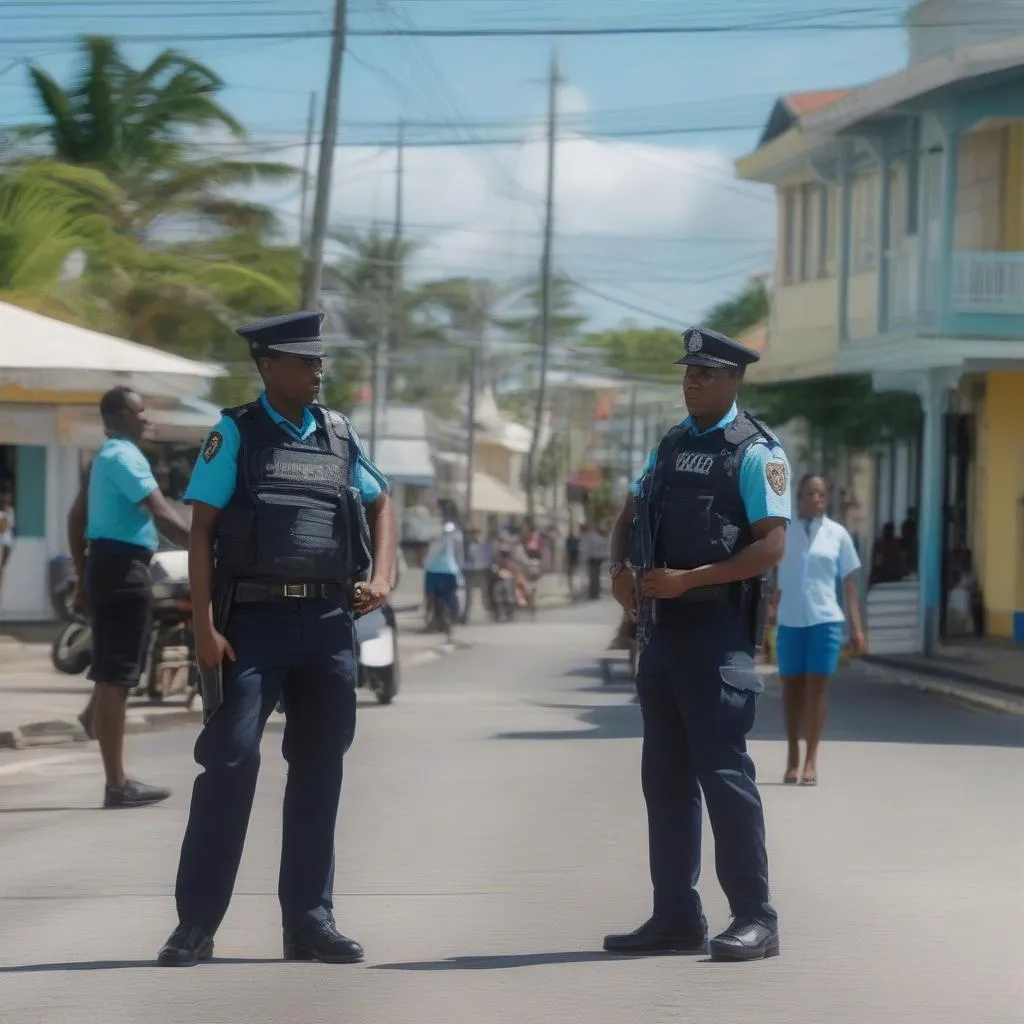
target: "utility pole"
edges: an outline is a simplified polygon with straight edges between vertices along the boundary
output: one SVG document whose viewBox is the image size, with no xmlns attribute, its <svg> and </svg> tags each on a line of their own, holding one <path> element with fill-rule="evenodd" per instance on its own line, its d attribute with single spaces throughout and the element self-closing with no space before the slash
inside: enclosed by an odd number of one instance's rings
<svg viewBox="0 0 1024 1024">
<path fill-rule="evenodd" d="M 301 200 L 299 220 L 299 247 L 304 259 L 308 258 L 306 249 L 307 237 L 307 210 L 309 193 L 310 171 L 317 95 L 314 90 L 310 95 L 310 99 L 304 155 Z"/>
<path fill-rule="evenodd" d="M 343 57 L 346 43 L 347 15 L 347 0 L 335 0 L 334 18 L 321 140 L 318 165 L 316 190 L 310 239 L 310 251 L 307 273 L 303 290 L 303 306 L 307 309 L 318 309 L 322 278 L 324 249 L 329 211 L 331 182 L 340 108 L 340 93 Z"/>
<path fill-rule="evenodd" d="M 550 344 L 552 292 L 552 253 L 556 147 L 557 143 L 557 92 L 561 79 L 556 52 L 553 51 L 549 76 L 549 104 L 547 138 L 547 172 L 545 218 L 541 271 L 540 374 L 533 432 L 527 458 L 526 481 L 528 514 L 532 520 L 535 512 L 535 481 L 538 457 L 538 451 L 546 398 L 546 378 Z"/>
<path fill-rule="evenodd" d="M 387 402 L 389 350 L 398 348 L 401 319 L 401 302 L 403 283 L 401 252 L 403 237 L 404 125 L 399 121 L 396 154 L 395 217 L 388 278 L 389 294 L 381 321 L 381 328 L 375 343 L 372 358 L 373 383 L 369 453 L 371 459 L 375 457 L 377 437 L 381 418 Z"/>
<path fill-rule="evenodd" d="M 476 412 L 479 369 L 479 346 L 477 340 L 473 338 L 470 351 L 470 373 L 468 399 L 466 493 L 464 518 L 467 529 L 465 534 L 466 554 L 468 559 L 469 540 L 468 535 L 473 508 L 473 479 L 475 472 Z"/>
</svg>

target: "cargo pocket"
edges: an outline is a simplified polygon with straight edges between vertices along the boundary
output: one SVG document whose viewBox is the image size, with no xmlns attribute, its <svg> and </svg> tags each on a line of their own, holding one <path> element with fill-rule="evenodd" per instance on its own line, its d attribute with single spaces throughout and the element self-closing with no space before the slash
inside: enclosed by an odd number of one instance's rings
<svg viewBox="0 0 1024 1024">
<path fill-rule="evenodd" d="M 723 666 L 719 669 L 720 683 L 717 713 L 717 730 L 721 736 L 738 741 L 746 737 L 752 728 L 755 720 L 757 699 L 764 689 L 764 685 L 754 666 L 753 659 L 746 655 L 736 655 L 730 664 Z"/>
</svg>

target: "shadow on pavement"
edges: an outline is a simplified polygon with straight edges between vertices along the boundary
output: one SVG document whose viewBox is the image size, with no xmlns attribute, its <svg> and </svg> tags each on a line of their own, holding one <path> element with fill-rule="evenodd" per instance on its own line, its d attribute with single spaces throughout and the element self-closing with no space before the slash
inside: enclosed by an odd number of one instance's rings
<svg viewBox="0 0 1024 1024">
<path fill-rule="evenodd" d="M 463 956 L 434 961 L 420 961 L 371 965 L 370 969 L 421 972 L 471 970 L 500 970 L 549 965 L 584 963 L 602 961 L 612 962 L 642 958 L 633 956 L 612 955 L 599 951 L 564 951 L 532 954 L 514 954 L 490 956 Z"/>
<path fill-rule="evenodd" d="M 829 685 L 830 707 L 825 742 L 864 742 L 978 746 L 1016 748 L 1024 747 L 1024 716 L 983 712 L 950 698 L 897 685 L 875 682 L 855 675 L 837 676 Z M 534 706 L 572 713 L 583 728 L 498 733 L 492 738 L 507 740 L 638 739 L 643 735 L 640 711 L 627 686 L 576 686 L 565 696 L 580 698 L 576 703 L 539 703 Z M 780 686 L 771 682 L 760 700 L 757 721 L 750 740 L 785 740 Z M 566 672 L 565 678 L 596 679 L 601 675 L 597 668 L 579 667 Z M 596 693 L 618 701 L 589 702 L 587 697 Z"/>
<path fill-rule="evenodd" d="M 43 973 L 73 971 L 107 971 L 146 968 L 158 968 L 154 958 L 146 960 L 107 960 L 55 963 L 46 963 L 6 966 L 0 966 L 0 974 Z M 279 959 L 269 958 L 221 958 L 215 957 L 201 965 L 206 967 L 216 965 L 245 965 L 268 964 L 283 962 Z M 159 968 L 164 971 L 171 968 Z"/>
</svg>

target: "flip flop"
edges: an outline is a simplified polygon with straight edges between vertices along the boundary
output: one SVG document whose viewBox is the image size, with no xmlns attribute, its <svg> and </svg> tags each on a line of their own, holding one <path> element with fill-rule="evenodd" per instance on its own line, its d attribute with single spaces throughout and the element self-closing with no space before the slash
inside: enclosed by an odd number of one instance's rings
<svg viewBox="0 0 1024 1024">
<path fill-rule="evenodd" d="M 805 786 L 815 786 L 819 783 L 816 776 L 811 777 L 803 777 L 800 781 L 800 785 Z"/>
<path fill-rule="evenodd" d="M 787 772 L 784 777 L 783 784 L 788 785 L 794 785 L 798 784 L 800 780 L 798 772 L 794 773 Z"/>
</svg>

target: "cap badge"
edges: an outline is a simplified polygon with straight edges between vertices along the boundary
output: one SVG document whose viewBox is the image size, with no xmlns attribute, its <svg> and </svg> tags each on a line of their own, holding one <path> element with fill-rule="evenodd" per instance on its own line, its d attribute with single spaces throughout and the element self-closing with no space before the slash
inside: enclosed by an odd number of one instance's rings
<svg viewBox="0 0 1024 1024">
<path fill-rule="evenodd" d="M 701 333 L 696 329 L 692 329 L 689 334 L 687 340 L 687 350 L 691 353 L 697 353 L 701 351 L 703 347 L 703 339 Z"/>
</svg>

